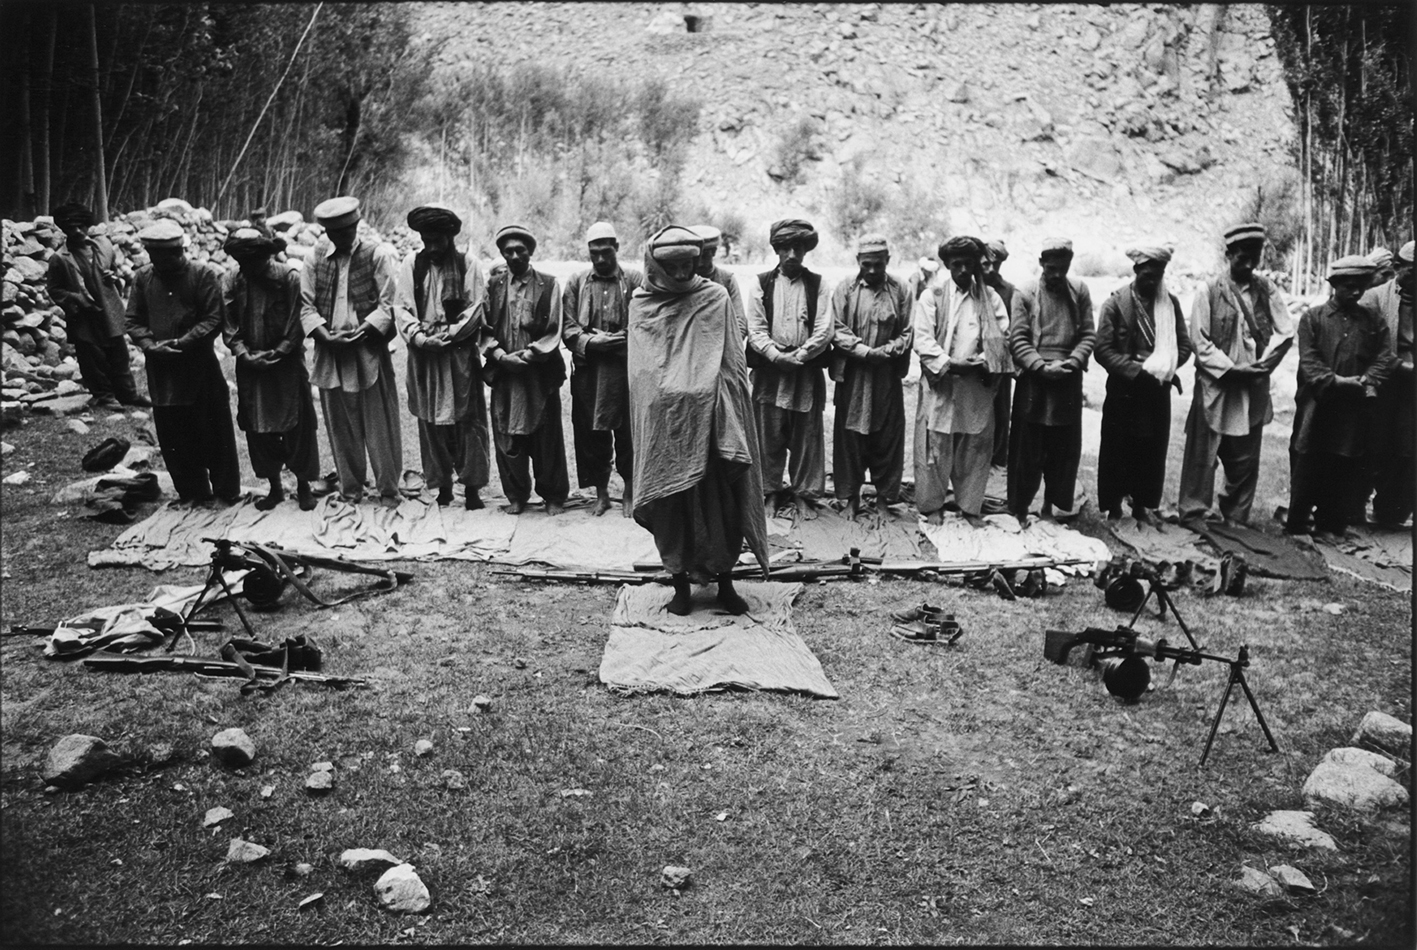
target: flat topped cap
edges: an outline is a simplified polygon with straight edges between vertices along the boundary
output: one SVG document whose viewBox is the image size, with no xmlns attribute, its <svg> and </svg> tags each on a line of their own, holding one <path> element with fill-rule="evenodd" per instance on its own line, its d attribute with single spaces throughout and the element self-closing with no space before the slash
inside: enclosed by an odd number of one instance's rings
<svg viewBox="0 0 1417 950">
<path fill-rule="evenodd" d="M 1151 261 L 1167 264 L 1172 258 L 1174 249 L 1167 243 L 1159 241 L 1137 245 L 1126 250 L 1125 254 L 1136 266 Z"/>
<path fill-rule="evenodd" d="M 704 224 L 691 226 L 689 230 L 701 239 L 705 248 L 718 246 L 721 239 L 721 230 L 713 226 Z"/>
<path fill-rule="evenodd" d="M 1407 241 L 1400 249 L 1397 254 L 1397 259 L 1402 262 L 1413 263 L 1414 259 L 1414 241 Z"/>
<path fill-rule="evenodd" d="M 618 236 L 612 223 L 601 221 L 592 224 L 587 230 L 585 236 L 587 244 L 598 241 L 612 240 L 618 242 Z"/>
<path fill-rule="evenodd" d="M 360 221 L 360 201 L 352 196 L 340 196 L 323 201 L 315 207 L 314 214 L 317 222 L 327 229 L 338 229 L 352 225 Z"/>
<path fill-rule="evenodd" d="M 538 242 L 528 229 L 520 225 L 507 225 L 498 230 L 493 241 L 500 251 L 505 241 L 512 239 L 517 239 L 527 244 L 529 250 L 534 253 Z"/>
<path fill-rule="evenodd" d="M 138 237 L 146 247 L 182 247 L 185 234 L 184 230 L 177 222 L 170 219 L 161 219 L 150 225 L 139 232 Z"/>
<path fill-rule="evenodd" d="M 1040 255 L 1053 254 L 1073 254 L 1073 244 L 1069 239 L 1058 237 L 1050 237 L 1043 240 Z"/>
<path fill-rule="evenodd" d="M 650 256 L 657 261 L 671 261 L 700 257 L 703 240 L 688 227 L 670 225 L 654 235 L 650 240 Z"/>
<path fill-rule="evenodd" d="M 1377 267 L 1365 256 L 1357 255 L 1349 255 L 1330 262 L 1325 278 L 1329 280 L 1349 278 L 1371 278 Z"/>
<path fill-rule="evenodd" d="M 1225 246 L 1229 247 L 1237 243 L 1249 241 L 1264 241 L 1267 235 L 1265 227 L 1257 222 L 1248 222 L 1230 227 L 1224 233 Z"/>
<path fill-rule="evenodd" d="M 889 253 L 888 239 L 884 234 L 876 233 L 870 233 L 861 236 L 857 241 L 857 254 Z"/>
</svg>

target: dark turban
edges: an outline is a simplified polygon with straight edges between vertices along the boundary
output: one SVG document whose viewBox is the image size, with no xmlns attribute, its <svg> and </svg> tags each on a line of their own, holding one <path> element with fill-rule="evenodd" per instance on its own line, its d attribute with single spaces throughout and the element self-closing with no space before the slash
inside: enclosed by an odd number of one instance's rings
<svg viewBox="0 0 1417 950">
<path fill-rule="evenodd" d="M 979 239 L 969 236 L 958 236 L 951 238 L 939 245 L 937 252 L 938 259 L 945 265 L 953 257 L 966 256 L 977 262 L 982 258 L 985 248 Z"/>
<path fill-rule="evenodd" d="M 228 255 L 237 259 L 250 256 L 273 255 L 284 249 L 285 243 L 282 239 L 273 239 L 252 228 L 239 228 L 230 234 L 222 247 Z"/>
<path fill-rule="evenodd" d="M 407 225 L 417 232 L 456 235 L 461 231 L 462 223 L 457 214 L 445 206 L 433 204 L 420 206 L 410 211 L 407 217 Z"/>
<path fill-rule="evenodd" d="M 775 249 L 782 246 L 800 245 L 804 251 L 810 251 L 818 247 L 819 235 L 809 222 L 801 219 L 784 219 L 773 223 L 770 227 L 769 243 Z"/>
<path fill-rule="evenodd" d="M 55 208 L 52 215 L 56 224 L 61 228 L 70 227 L 88 228 L 94 224 L 94 215 L 86 206 L 76 203 L 68 203 Z"/>
</svg>

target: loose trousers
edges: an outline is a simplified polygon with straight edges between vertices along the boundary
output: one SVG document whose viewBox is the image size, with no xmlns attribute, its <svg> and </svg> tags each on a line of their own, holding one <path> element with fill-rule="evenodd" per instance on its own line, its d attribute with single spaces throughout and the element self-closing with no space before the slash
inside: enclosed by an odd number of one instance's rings
<svg viewBox="0 0 1417 950">
<path fill-rule="evenodd" d="M 1248 522 L 1257 487 L 1264 425 L 1256 425 L 1244 436 L 1223 436 L 1210 428 L 1198 403 L 1193 401 L 1186 422 L 1186 438 L 1180 475 L 1178 513 L 1182 521 L 1203 518 L 1210 510 L 1217 464 L 1222 465 L 1225 479 L 1219 498 L 1220 513 L 1225 518 L 1242 523 Z"/>
<path fill-rule="evenodd" d="M 366 455 L 373 469 L 377 490 L 384 497 L 397 497 L 402 465 L 402 452 L 398 397 L 392 373 L 382 373 L 374 385 L 363 391 L 350 393 L 338 388 L 320 390 L 321 402 L 333 458 L 339 478 L 341 494 L 348 498 L 362 497 L 367 470 Z"/>
<path fill-rule="evenodd" d="M 570 489 L 566 462 L 559 390 L 553 391 L 546 400 L 542 422 L 532 433 L 521 435 L 508 435 L 496 431 L 495 420 L 493 428 L 497 467 L 503 491 L 510 503 L 526 504 L 533 490 L 547 503 L 564 504 Z"/>
<path fill-rule="evenodd" d="M 846 413 L 839 407 L 834 420 L 833 473 L 835 497 L 849 500 L 858 496 L 868 470 L 880 504 L 894 504 L 900 500 L 903 471 L 906 426 L 902 399 L 892 399 L 885 404 L 886 417 L 880 428 L 869 434 L 863 434 L 846 428 Z"/>
<path fill-rule="evenodd" d="M 238 458 L 226 384 L 220 374 L 205 382 L 194 403 L 180 406 L 154 406 L 153 419 L 161 453 L 180 500 L 188 502 L 206 500 L 216 496 L 224 500 L 236 499 L 241 490 Z"/>
<path fill-rule="evenodd" d="M 257 478 L 272 479 L 279 478 L 282 468 L 288 466 L 297 479 L 308 482 L 320 477 L 319 466 L 317 423 L 313 403 L 307 390 L 300 404 L 297 426 L 289 431 L 265 433 L 246 431 L 246 439 L 253 470 Z"/>
<path fill-rule="evenodd" d="M 782 409 L 772 404 L 753 402 L 754 414 L 762 453 L 764 492 L 770 494 L 781 490 L 784 470 L 788 473 L 790 491 L 794 496 L 807 497 L 821 494 L 825 486 L 825 456 L 823 410 L 800 412 Z"/>
<path fill-rule="evenodd" d="M 1363 459 L 1328 453 L 1302 453 L 1290 450 L 1290 500 L 1285 529 L 1291 533 L 1307 533 L 1312 512 L 1313 529 L 1338 534 L 1348 526 L 1355 499 L 1361 493 Z"/>
<path fill-rule="evenodd" d="M 982 432 L 971 434 L 931 432 L 928 428 L 928 400 L 922 399 L 917 414 L 914 437 L 915 503 L 921 514 L 928 515 L 944 507 L 949 487 L 953 486 L 955 504 L 963 513 L 978 516 L 981 512 L 989 477 L 994 437 L 992 416 Z"/>
<path fill-rule="evenodd" d="M 735 567 L 743 546 L 743 499 L 725 473 L 723 463 L 711 451 L 703 479 L 689 489 L 655 501 L 650 527 L 663 565 L 671 573 L 689 573 L 695 582 L 704 583 Z"/>
<path fill-rule="evenodd" d="M 575 382 L 582 377 L 578 375 L 571 380 L 573 437 L 579 488 L 585 488 L 607 484 L 613 466 L 627 486 L 631 485 L 633 470 L 633 453 L 628 413 L 624 425 L 615 429 L 595 429 L 592 424 L 593 392 L 585 395 Z"/>
<path fill-rule="evenodd" d="M 1010 451 L 1011 401 L 1013 390 L 1013 378 L 1007 375 L 1002 375 L 999 380 L 994 400 L 994 439 L 991 466 L 1003 468 L 1009 465 Z"/>
<path fill-rule="evenodd" d="M 439 425 L 419 419 L 417 423 L 423 474 L 426 486 L 437 489 L 450 488 L 455 479 L 467 488 L 476 490 L 485 487 L 490 479 L 489 450 L 489 436 L 485 417 L 479 421 L 475 412 L 466 418 L 450 424 Z"/>
<path fill-rule="evenodd" d="M 1164 484 L 1166 459 L 1169 442 L 1170 411 L 1169 388 L 1161 388 L 1147 381 L 1126 381 L 1109 376 L 1107 395 L 1104 401 L 1098 462 L 1097 500 L 1099 509 L 1104 512 L 1119 511 L 1124 497 L 1131 496 L 1133 508 L 1159 508 Z"/>
<path fill-rule="evenodd" d="M 94 399 L 99 400 L 115 398 L 124 403 L 132 403 L 138 395 L 130 364 L 130 356 L 125 336 L 120 336 L 102 343 L 94 343 L 74 338 L 73 343 L 82 381 Z"/>
<path fill-rule="evenodd" d="M 1044 498 L 1046 503 L 1064 511 L 1072 511 L 1082 446 L 1082 421 L 1068 425 L 1044 425 L 1021 419 L 1013 419 L 1009 439 L 1009 456 L 1007 476 L 1007 501 L 1009 511 L 1018 516 L 1026 515 L 1042 483 L 1045 487 Z"/>
</svg>

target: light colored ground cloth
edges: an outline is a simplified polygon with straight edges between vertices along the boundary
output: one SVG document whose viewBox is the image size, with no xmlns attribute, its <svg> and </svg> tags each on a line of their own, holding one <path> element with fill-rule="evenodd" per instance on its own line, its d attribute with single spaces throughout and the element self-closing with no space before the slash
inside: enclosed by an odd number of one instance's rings
<svg viewBox="0 0 1417 950">
<path fill-rule="evenodd" d="M 684 618 L 664 610 L 673 592 L 663 585 L 622 586 L 612 617 L 612 625 L 599 670 L 600 680 L 612 689 L 636 692 L 668 691 L 682 695 L 732 687 L 804 693 L 819 698 L 839 698 L 814 654 L 796 632 L 791 619 L 791 604 L 802 588 L 802 584 L 768 583 L 740 583 L 736 589 L 751 605 L 747 615 L 731 616 L 716 609 L 713 586 L 695 587 L 694 611 Z"/>
<path fill-rule="evenodd" d="M 1129 515 L 1117 520 L 1107 522 L 1108 531 L 1137 556 L 1154 563 L 1165 561 L 1175 563 L 1190 561 L 1207 573 L 1213 573 L 1219 569 L 1220 559 L 1213 553 L 1206 549 L 1201 535 L 1181 526 L 1167 523 L 1156 526 L 1139 523 Z"/>
<path fill-rule="evenodd" d="M 1396 591 L 1407 593 L 1412 592 L 1413 538 L 1411 530 L 1386 530 L 1368 526 L 1350 528 L 1356 539 L 1338 544 L 1320 543 L 1314 545 L 1323 556 L 1329 568 L 1342 572 Z"/>
<path fill-rule="evenodd" d="M 875 518 L 867 515 L 856 521 L 829 508 L 821 508 L 814 520 L 798 520 L 783 518 L 769 518 L 768 523 L 769 546 L 775 550 L 799 547 L 805 560 L 837 561 L 853 547 L 859 548 L 862 556 L 898 560 L 934 560 L 934 551 L 919 530 L 914 509 L 907 509 L 904 517 Z"/>
<path fill-rule="evenodd" d="M 1001 562 L 1036 557 L 1086 560 L 1086 565 L 1059 567 L 1064 574 L 1082 575 L 1090 573 L 1096 561 L 1107 561 L 1112 556 L 1105 543 L 1060 524 L 1038 520 L 1023 529 L 1011 514 L 986 515 L 984 528 L 973 528 L 961 515 L 947 514 L 940 525 L 930 525 L 922 519 L 918 528 L 936 548 L 938 560 L 952 562 L 968 561 Z"/>
</svg>

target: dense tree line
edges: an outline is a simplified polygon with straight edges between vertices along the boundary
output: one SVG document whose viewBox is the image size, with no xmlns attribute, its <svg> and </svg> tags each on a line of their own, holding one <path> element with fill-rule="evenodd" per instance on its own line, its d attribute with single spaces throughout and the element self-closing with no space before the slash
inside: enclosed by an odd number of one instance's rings
<svg viewBox="0 0 1417 950">
<path fill-rule="evenodd" d="M 119 210 L 148 206 L 172 194 L 211 208 L 218 217 L 242 217 L 256 206 L 309 208 L 323 198 L 344 191 L 365 191 L 401 172 L 413 119 L 411 106 L 425 93 L 431 62 L 409 34 L 410 9 L 397 4 L 252 5 L 229 3 L 95 4 L 7 3 L 0 58 L 7 95 L 0 97 L 0 180 L 11 184 L 0 197 L 5 216 L 27 218 L 71 199 Z"/>
<path fill-rule="evenodd" d="M 1381 245 L 1395 248 L 1413 236 L 1413 105 L 1411 79 L 1412 10 L 1410 4 L 1274 5 L 1266 8 L 1295 109 L 1298 139 L 1296 157 L 1303 185 L 1296 210 L 1303 224 L 1294 259 L 1295 278 L 1321 272 L 1328 260 Z"/>
</svg>

